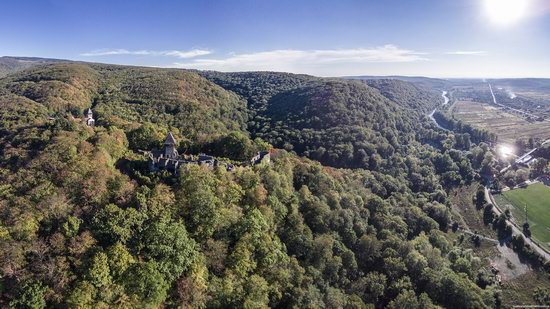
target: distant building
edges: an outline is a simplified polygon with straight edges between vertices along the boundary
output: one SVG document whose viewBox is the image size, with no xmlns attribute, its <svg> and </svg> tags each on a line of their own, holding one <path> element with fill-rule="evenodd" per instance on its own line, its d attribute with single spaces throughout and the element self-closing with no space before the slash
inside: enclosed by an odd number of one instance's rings
<svg viewBox="0 0 550 309">
<path fill-rule="evenodd" d="M 85 122 L 87 126 L 93 127 L 95 124 L 95 119 L 93 117 L 93 113 L 90 107 L 85 114 Z"/>
<path fill-rule="evenodd" d="M 538 159 L 531 155 L 527 155 L 523 157 L 522 157 L 516 161 L 516 163 L 522 165 L 526 166 L 530 166 L 533 163 L 537 161 L 537 160 Z"/>
<path fill-rule="evenodd" d="M 215 160 L 213 156 L 207 155 L 203 153 L 200 153 L 198 157 L 198 161 L 202 163 L 200 164 L 205 164 L 211 166 L 213 166 L 217 164 L 217 160 Z"/>
<path fill-rule="evenodd" d="M 271 156 L 269 151 L 259 151 L 256 156 L 254 156 L 251 160 L 252 165 L 256 165 L 262 163 L 270 163 L 270 158 Z"/>
</svg>

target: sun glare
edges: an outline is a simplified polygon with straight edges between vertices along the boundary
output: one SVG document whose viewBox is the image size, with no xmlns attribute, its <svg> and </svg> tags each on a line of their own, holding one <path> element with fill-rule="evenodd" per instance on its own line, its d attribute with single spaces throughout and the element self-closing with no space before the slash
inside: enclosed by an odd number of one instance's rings
<svg viewBox="0 0 550 309">
<path fill-rule="evenodd" d="M 515 152 L 513 147 L 509 145 L 500 145 L 497 147 L 498 151 L 498 152 L 501 157 L 506 158 L 511 156 L 515 156 Z"/>
<path fill-rule="evenodd" d="M 512 24 L 522 19 L 527 13 L 529 6 L 530 0 L 484 0 L 485 5 L 485 9 L 489 18 L 493 23 L 501 25 L 507 25 Z"/>
</svg>

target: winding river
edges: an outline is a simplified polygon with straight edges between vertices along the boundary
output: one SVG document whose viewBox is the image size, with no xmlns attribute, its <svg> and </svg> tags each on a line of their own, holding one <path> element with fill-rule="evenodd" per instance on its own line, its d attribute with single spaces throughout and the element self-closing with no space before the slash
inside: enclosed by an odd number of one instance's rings
<svg viewBox="0 0 550 309">
<path fill-rule="evenodd" d="M 440 125 L 437 121 L 433 115 L 437 110 L 437 108 L 435 108 L 429 115 L 430 119 L 435 123 L 438 128 L 445 130 L 447 130 L 447 129 Z M 442 91 L 442 96 L 444 99 L 444 103 L 441 105 L 445 105 L 448 104 L 450 100 L 448 96 L 447 97 L 448 92 L 446 91 Z"/>
</svg>

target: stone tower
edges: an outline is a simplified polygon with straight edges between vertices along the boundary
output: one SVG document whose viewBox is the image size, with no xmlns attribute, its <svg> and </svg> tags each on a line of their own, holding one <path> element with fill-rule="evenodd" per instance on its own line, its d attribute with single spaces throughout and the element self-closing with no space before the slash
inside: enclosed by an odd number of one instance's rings
<svg viewBox="0 0 550 309">
<path fill-rule="evenodd" d="M 179 155 L 178 154 L 176 147 L 177 147 L 177 143 L 172 133 L 170 132 L 169 132 L 165 140 L 164 145 L 164 156 L 167 158 L 177 159 Z"/>
</svg>

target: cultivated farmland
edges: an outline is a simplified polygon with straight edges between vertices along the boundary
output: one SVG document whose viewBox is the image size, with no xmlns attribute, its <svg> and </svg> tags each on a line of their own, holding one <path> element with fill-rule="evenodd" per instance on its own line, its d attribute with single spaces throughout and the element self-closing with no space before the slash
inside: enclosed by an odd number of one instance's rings
<svg viewBox="0 0 550 309">
<path fill-rule="evenodd" d="M 451 110 L 454 117 L 472 125 L 486 129 L 497 134 L 499 141 L 502 142 L 511 143 L 518 139 L 527 139 L 531 137 L 536 138 L 545 139 L 550 136 L 550 122 L 546 121 L 542 122 L 534 121 L 530 122 L 522 117 L 505 111 L 493 105 L 466 100 L 455 102 Z"/>
</svg>

